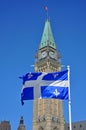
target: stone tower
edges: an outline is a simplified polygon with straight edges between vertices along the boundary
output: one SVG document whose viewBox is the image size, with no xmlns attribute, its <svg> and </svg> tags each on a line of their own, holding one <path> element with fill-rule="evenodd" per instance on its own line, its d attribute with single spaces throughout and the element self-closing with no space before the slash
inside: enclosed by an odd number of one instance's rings
<svg viewBox="0 0 86 130">
<path fill-rule="evenodd" d="M 26 130 L 24 123 L 23 117 L 21 116 L 19 125 L 17 130 Z"/>
<path fill-rule="evenodd" d="M 34 101 L 33 114 L 33 130 L 64 130 L 64 120 L 62 104 L 62 100 L 52 99 L 37 99 Z M 60 71 L 61 69 L 60 57 L 60 53 L 57 50 L 52 31 L 50 21 L 47 19 L 45 22 L 44 28 L 40 44 L 38 50 L 37 54 L 35 56 L 36 60 L 35 67 L 35 71 L 38 72 L 51 72 Z"/>
</svg>

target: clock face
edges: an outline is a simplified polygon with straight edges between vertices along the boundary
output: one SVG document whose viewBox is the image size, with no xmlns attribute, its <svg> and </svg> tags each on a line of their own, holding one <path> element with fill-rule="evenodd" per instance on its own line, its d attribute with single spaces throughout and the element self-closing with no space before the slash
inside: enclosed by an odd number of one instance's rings
<svg viewBox="0 0 86 130">
<path fill-rule="evenodd" d="M 45 51 L 44 50 L 41 54 L 41 58 L 45 58 L 47 56 L 47 52 Z"/>
<path fill-rule="evenodd" d="M 50 50 L 49 55 L 51 58 L 54 58 L 54 53 L 55 52 L 51 51 Z"/>
</svg>

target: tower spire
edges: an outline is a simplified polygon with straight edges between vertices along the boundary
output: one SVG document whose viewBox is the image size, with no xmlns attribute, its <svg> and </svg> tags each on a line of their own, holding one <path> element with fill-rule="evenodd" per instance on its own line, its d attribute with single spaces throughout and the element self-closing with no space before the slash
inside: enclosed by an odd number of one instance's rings
<svg viewBox="0 0 86 130">
<path fill-rule="evenodd" d="M 39 49 L 41 49 L 48 46 L 54 48 L 52 49 L 56 49 L 56 45 L 54 39 L 51 26 L 48 14 L 48 6 L 45 6 L 45 8 L 47 19 L 46 19 L 43 32 L 40 44 Z"/>
<path fill-rule="evenodd" d="M 38 100 L 34 100 L 33 117 L 33 130 L 64 130 L 64 120 L 63 113 L 62 102 L 61 100 L 49 99 L 36 99 Z M 45 10 L 46 10 L 47 18 L 45 22 L 44 28 L 40 44 L 39 48 L 37 52 L 36 57 L 35 68 L 34 68 L 36 72 L 54 72 L 59 71 L 61 70 L 60 55 L 58 51 L 57 50 L 52 31 L 50 23 L 50 20 L 48 18 L 48 7 L 46 7 Z"/>
<path fill-rule="evenodd" d="M 53 34 L 52 32 L 51 25 L 49 20 L 48 18 L 45 22 L 44 29 L 42 35 L 41 40 L 38 51 L 35 56 L 36 60 L 35 67 L 35 71 L 50 72 L 55 71 L 53 72 L 57 71 L 60 71 L 61 68 L 60 63 L 60 54 L 57 50 L 55 41 L 54 40 Z M 47 8 L 46 6 L 46 10 L 48 10 Z"/>
<path fill-rule="evenodd" d="M 43 47 L 49 46 L 55 49 L 56 49 L 56 45 L 54 39 L 51 27 L 49 19 L 48 18 L 45 22 L 45 24 L 42 36 L 41 41 L 39 48 L 40 49 L 45 48 Z"/>
</svg>

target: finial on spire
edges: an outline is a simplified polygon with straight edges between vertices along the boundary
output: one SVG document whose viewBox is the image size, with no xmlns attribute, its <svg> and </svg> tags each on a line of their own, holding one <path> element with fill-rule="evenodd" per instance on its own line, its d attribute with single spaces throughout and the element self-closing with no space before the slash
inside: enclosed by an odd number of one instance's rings
<svg viewBox="0 0 86 130">
<path fill-rule="evenodd" d="M 48 6 L 45 6 L 45 9 L 47 18 L 48 20 Z"/>
</svg>

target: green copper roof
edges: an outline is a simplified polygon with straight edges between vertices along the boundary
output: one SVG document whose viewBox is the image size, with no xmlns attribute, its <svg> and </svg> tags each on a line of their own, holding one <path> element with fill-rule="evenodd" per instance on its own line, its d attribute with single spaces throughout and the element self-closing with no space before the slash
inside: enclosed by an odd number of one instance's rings
<svg viewBox="0 0 86 130">
<path fill-rule="evenodd" d="M 47 19 L 45 23 L 44 30 L 42 36 L 42 37 L 39 49 L 43 48 L 47 46 L 49 46 L 55 49 L 56 49 L 56 47 L 54 39 L 51 28 L 50 21 Z"/>
</svg>

